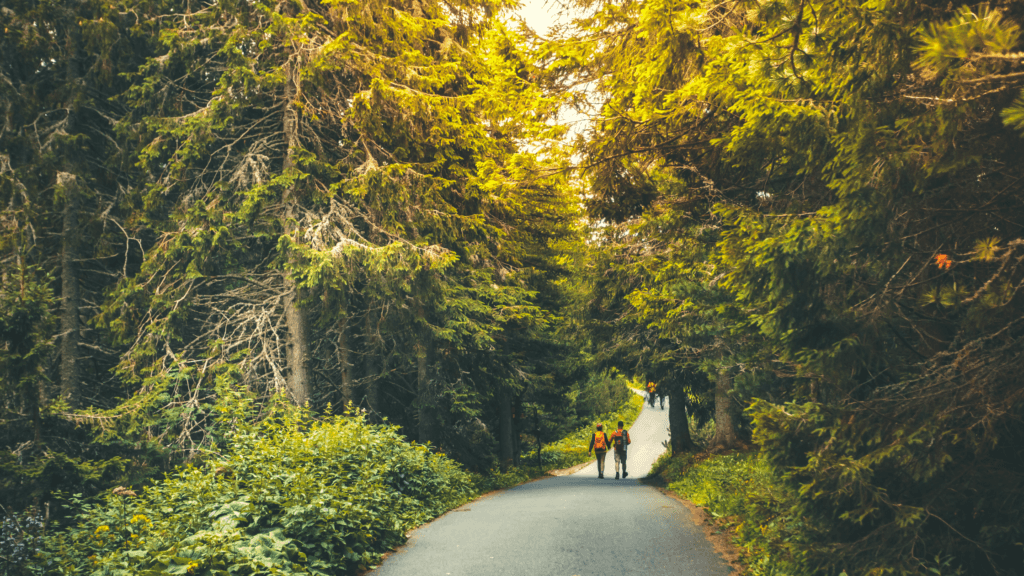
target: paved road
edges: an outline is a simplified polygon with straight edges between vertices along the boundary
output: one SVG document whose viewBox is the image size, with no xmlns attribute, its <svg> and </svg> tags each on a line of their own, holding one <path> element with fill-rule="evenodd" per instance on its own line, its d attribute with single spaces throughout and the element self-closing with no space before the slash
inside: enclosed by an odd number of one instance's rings
<svg viewBox="0 0 1024 576">
<path fill-rule="evenodd" d="M 668 437 L 668 403 L 664 410 L 646 407 L 632 428 L 629 461 L 630 479 L 615 480 L 612 456 L 608 455 L 605 480 L 596 479 L 596 462 L 570 476 L 547 478 L 476 500 L 412 532 L 408 543 L 390 556 L 372 574 L 376 576 L 483 576 L 494 575 L 555 576 L 619 576 L 638 573 L 646 576 L 727 575 L 733 570 L 714 550 L 688 512 L 679 502 L 635 480 L 646 475 L 657 457 L 666 449 L 662 444 Z"/>
</svg>

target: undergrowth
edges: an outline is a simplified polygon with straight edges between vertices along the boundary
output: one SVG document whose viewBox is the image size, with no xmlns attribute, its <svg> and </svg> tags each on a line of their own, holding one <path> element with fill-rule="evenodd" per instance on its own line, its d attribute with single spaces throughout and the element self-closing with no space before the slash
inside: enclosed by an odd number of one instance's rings
<svg viewBox="0 0 1024 576">
<path fill-rule="evenodd" d="M 721 526 L 735 534 L 734 543 L 741 548 L 741 559 L 751 576 L 810 575 L 813 571 L 804 566 L 794 544 L 808 536 L 799 518 L 792 511 L 796 501 L 796 494 L 783 481 L 780 474 L 757 451 L 724 455 L 688 454 L 671 457 L 667 454 L 656 462 L 652 474 L 660 477 L 670 489 L 704 508 Z"/>
<path fill-rule="evenodd" d="M 184 467 L 171 476 L 138 492 L 118 487 L 97 503 L 70 500 L 80 511 L 70 528 L 49 535 L 29 572 L 49 574 L 92 574 L 96 576 L 130 574 L 250 575 L 261 574 L 345 575 L 377 563 L 382 553 L 405 541 L 406 531 L 472 498 L 476 494 L 470 475 L 445 456 L 430 453 L 425 446 L 408 443 L 394 426 L 369 424 L 359 415 L 312 421 L 298 411 L 251 426 L 243 426 L 228 439 L 226 452 L 209 457 L 204 464 Z"/>
</svg>

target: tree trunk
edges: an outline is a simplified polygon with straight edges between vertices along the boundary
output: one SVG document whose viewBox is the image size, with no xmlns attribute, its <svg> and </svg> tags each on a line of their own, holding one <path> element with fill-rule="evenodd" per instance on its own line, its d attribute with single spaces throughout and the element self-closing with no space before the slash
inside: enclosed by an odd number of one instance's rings
<svg viewBox="0 0 1024 576">
<path fill-rule="evenodd" d="M 41 433 L 40 398 L 40 394 L 39 389 L 32 379 L 25 379 L 22 388 L 23 399 L 22 401 L 24 411 L 28 414 L 31 421 L 34 435 L 33 446 L 34 451 L 42 448 Z"/>
<path fill-rule="evenodd" d="M 377 346 L 377 335 L 371 311 L 367 309 L 364 326 L 364 386 L 364 399 L 373 415 L 379 415 L 380 409 L 380 402 L 378 385 L 379 369 L 376 362 Z"/>
<path fill-rule="evenodd" d="M 669 412 L 670 437 L 672 454 L 675 455 L 685 452 L 690 452 L 695 450 L 696 446 L 693 441 L 690 433 L 686 407 L 685 392 L 674 390 L 670 392 L 669 399 L 670 403 Z"/>
<path fill-rule="evenodd" d="M 61 267 L 62 288 L 61 301 L 60 385 L 60 396 L 73 408 L 80 407 L 80 393 L 81 369 L 79 361 L 80 321 L 81 300 L 78 267 L 78 230 L 79 194 L 77 177 L 65 172 L 59 172 L 57 176 L 58 188 L 62 191 L 65 201 L 63 216 Z"/>
<path fill-rule="evenodd" d="M 416 310 L 416 317 L 417 321 L 415 341 L 415 353 L 417 365 L 417 391 L 419 419 L 419 441 L 424 444 L 430 441 L 436 442 L 435 424 L 436 420 L 435 407 L 436 399 L 428 369 L 429 355 L 429 335 L 425 324 L 426 320 L 424 308 L 420 304 Z"/>
<path fill-rule="evenodd" d="M 310 400 L 311 383 L 309 365 L 309 347 L 308 320 L 304 311 L 299 304 L 301 293 L 293 280 L 287 279 L 286 284 L 287 294 L 285 298 L 285 317 L 288 334 L 288 340 L 286 346 L 286 359 L 288 371 L 286 384 L 289 396 L 294 403 L 301 406 L 305 404 Z"/>
<path fill-rule="evenodd" d="M 34 450 L 41 450 L 40 387 L 37 383 L 39 378 L 25 378 L 23 373 L 26 368 L 24 358 L 30 352 L 33 345 L 30 332 L 31 325 L 21 324 L 16 333 L 11 335 L 7 344 L 15 357 L 22 359 L 7 363 L 7 381 L 16 386 L 21 380 L 22 408 L 23 412 L 28 414 L 32 423 L 34 434 Z M 15 245 L 16 262 L 20 275 L 20 292 L 21 296 L 19 304 L 23 304 L 26 300 L 26 265 L 20 253 L 20 249 Z"/>
<path fill-rule="evenodd" d="M 522 395 L 519 395 L 512 403 L 512 408 L 511 425 L 512 431 L 511 435 L 512 443 L 512 462 L 514 466 L 521 466 L 521 453 L 522 451 L 520 433 L 522 429 L 523 418 L 522 411 Z"/>
<path fill-rule="evenodd" d="M 81 303 L 80 283 L 78 266 L 80 193 L 80 184 L 76 176 L 73 155 L 66 155 L 62 163 L 66 171 L 56 173 L 57 188 L 63 194 L 65 203 L 63 213 L 62 236 L 61 273 L 62 288 L 61 305 L 60 380 L 60 394 L 72 408 L 80 408 L 80 397 L 81 367 L 79 355 L 79 346 L 81 335 L 80 313 Z M 65 103 L 67 114 L 64 130 L 71 136 L 77 131 L 77 100 L 80 94 L 78 57 L 78 49 L 81 44 L 81 28 L 73 21 L 74 15 L 70 14 L 72 21 L 68 22 L 67 57 L 65 72 L 65 81 L 70 90 L 70 100 Z M 47 386 L 41 385 L 39 390 L 44 391 Z"/>
<path fill-rule="evenodd" d="M 534 417 L 537 445 L 537 450 L 536 454 L 537 458 L 537 465 L 541 466 L 543 462 L 542 459 L 542 438 L 541 423 L 539 409 L 536 408 Z"/>
<path fill-rule="evenodd" d="M 303 405 L 310 400 L 312 387 L 311 372 L 309 368 L 310 350 L 308 320 L 306 312 L 299 304 L 304 294 L 293 279 L 286 275 L 285 288 L 286 292 L 284 308 L 288 339 L 286 347 L 286 360 L 288 368 L 287 385 L 290 398 L 298 405 Z M 285 172 L 295 167 L 294 156 L 300 144 L 298 136 L 299 123 L 298 112 L 293 103 L 298 90 L 297 77 L 299 72 L 296 64 L 289 62 L 285 67 L 285 75 L 283 135 L 287 146 L 283 167 Z M 298 212 L 297 188 L 293 187 L 284 193 L 284 201 L 286 205 L 284 231 L 295 242 L 300 231 L 296 223 L 300 216 Z"/>
<path fill-rule="evenodd" d="M 351 370 L 348 331 L 348 325 L 349 319 L 345 310 L 346 315 L 339 322 L 339 330 L 338 345 L 341 374 L 342 396 L 343 410 L 348 408 L 353 401 L 354 395 L 353 383 Z"/>
<path fill-rule="evenodd" d="M 734 420 L 730 393 L 731 393 L 732 380 L 727 368 L 721 368 L 718 374 L 715 391 L 715 434 L 710 444 L 709 448 L 716 451 L 729 450 L 737 447 L 739 443 Z"/>
<path fill-rule="evenodd" d="M 512 428 L 512 410 L 510 394 L 503 389 L 498 395 L 499 443 L 499 458 L 500 468 L 502 472 L 506 472 L 512 464 L 513 457 Z"/>
</svg>

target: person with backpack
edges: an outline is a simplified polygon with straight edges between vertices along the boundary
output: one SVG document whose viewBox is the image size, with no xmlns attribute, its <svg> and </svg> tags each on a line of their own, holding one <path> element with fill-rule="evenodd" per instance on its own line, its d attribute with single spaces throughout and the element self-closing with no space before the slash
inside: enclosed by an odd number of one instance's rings
<svg viewBox="0 0 1024 576">
<path fill-rule="evenodd" d="M 655 399 L 657 392 L 657 385 L 653 382 L 648 382 L 647 387 L 647 399 L 649 404 L 652 408 L 654 407 Z"/>
<path fill-rule="evenodd" d="M 627 448 L 631 441 L 628 431 L 624 429 L 624 422 L 619 420 L 617 430 L 611 434 L 611 444 L 614 451 L 615 471 L 615 479 L 619 479 L 619 468 L 621 460 L 622 474 L 622 479 L 628 478 L 628 473 L 626 470 Z"/>
<path fill-rule="evenodd" d="M 609 438 L 603 430 L 603 423 L 596 423 L 596 431 L 592 436 L 589 449 L 588 454 L 592 451 L 596 455 L 598 471 L 598 478 L 603 479 L 603 474 L 606 454 L 610 444 Z"/>
</svg>

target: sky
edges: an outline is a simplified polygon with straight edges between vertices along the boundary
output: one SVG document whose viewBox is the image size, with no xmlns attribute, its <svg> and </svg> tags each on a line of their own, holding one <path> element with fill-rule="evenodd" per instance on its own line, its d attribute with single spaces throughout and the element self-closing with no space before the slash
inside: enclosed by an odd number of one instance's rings
<svg viewBox="0 0 1024 576">
<path fill-rule="evenodd" d="M 557 4 L 554 0 L 520 0 L 521 6 L 519 14 L 523 16 L 529 26 L 542 36 L 547 36 L 549 27 L 557 21 L 559 8 Z"/>
<path fill-rule="evenodd" d="M 549 37 L 549 30 L 556 23 L 567 23 L 574 14 L 562 5 L 569 3 L 565 0 L 520 0 L 520 9 L 515 11 L 526 20 L 527 25 L 542 37 Z M 588 121 L 587 116 L 565 107 L 560 113 L 559 121 L 569 127 L 569 131 L 565 140 L 570 140 L 586 128 Z M 560 15 L 560 11 L 565 13 Z"/>
</svg>

